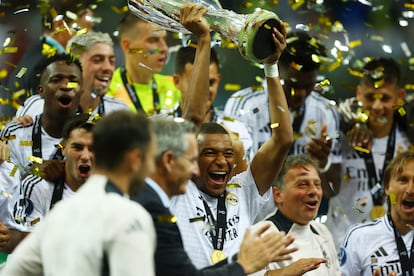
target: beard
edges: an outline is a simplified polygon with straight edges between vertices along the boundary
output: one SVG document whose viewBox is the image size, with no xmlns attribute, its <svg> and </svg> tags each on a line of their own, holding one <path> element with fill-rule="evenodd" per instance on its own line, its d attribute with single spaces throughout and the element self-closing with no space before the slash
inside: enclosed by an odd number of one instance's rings
<svg viewBox="0 0 414 276">
<path fill-rule="evenodd" d="M 145 183 L 144 179 L 142 179 L 138 177 L 135 177 L 131 180 L 129 190 L 128 192 L 130 196 L 134 196 L 138 194 L 144 185 Z"/>
</svg>

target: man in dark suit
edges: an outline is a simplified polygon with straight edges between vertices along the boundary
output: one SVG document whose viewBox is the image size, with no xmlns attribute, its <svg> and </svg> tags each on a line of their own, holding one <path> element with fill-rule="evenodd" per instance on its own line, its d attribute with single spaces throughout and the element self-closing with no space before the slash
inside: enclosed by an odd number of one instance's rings
<svg viewBox="0 0 414 276">
<path fill-rule="evenodd" d="M 286 260 L 293 249 L 285 248 L 292 242 L 292 238 L 270 230 L 269 224 L 265 223 L 258 227 L 247 231 L 237 255 L 222 261 L 213 266 L 199 270 L 193 265 L 184 249 L 180 233 L 176 223 L 176 219 L 169 209 L 169 200 L 171 196 L 185 193 L 187 184 L 191 176 L 199 173 L 198 162 L 198 151 L 194 125 L 188 121 L 180 122 L 171 118 L 158 118 L 153 120 L 153 128 L 157 137 L 158 151 L 156 158 L 156 171 L 146 180 L 146 184 L 141 192 L 132 198 L 140 203 L 152 215 L 157 235 L 157 246 L 155 255 L 156 275 L 245 275 L 256 271 L 264 267 L 269 260 Z"/>
</svg>

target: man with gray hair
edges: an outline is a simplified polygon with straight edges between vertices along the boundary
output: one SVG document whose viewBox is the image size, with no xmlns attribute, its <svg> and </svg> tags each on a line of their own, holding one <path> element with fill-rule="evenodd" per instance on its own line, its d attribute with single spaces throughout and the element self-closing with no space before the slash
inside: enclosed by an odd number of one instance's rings
<svg viewBox="0 0 414 276">
<path fill-rule="evenodd" d="M 80 105 L 78 109 L 78 113 L 87 113 L 103 115 L 118 110 L 127 110 L 128 108 L 122 101 L 105 95 L 108 90 L 115 68 L 115 56 L 113 48 L 113 42 L 111 38 L 107 33 L 94 32 L 77 35 L 68 41 L 67 47 L 70 53 L 80 59 L 83 69 L 83 78 L 84 82 L 82 87 L 83 91 L 81 98 Z M 39 115 L 42 109 L 44 101 L 39 95 L 33 95 L 26 100 L 24 106 L 17 110 L 16 117 L 28 115 L 32 117 Z"/>
<path fill-rule="evenodd" d="M 291 254 L 292 259 L 280 262 L 271 263 L 266 267 L 267 271 L 263 271 L 254 275 L 274 275 L 269 271 L 276 271 L 281 273 L 277 275 L 301 275 L 305 273 L 308 275 L 341 275 L 337 258 L 337 255 L 331 234 L 325 225 L 321 223 L 317 223 L 313 221 L 318 212 L 322 197 L 322 189 L 318 163 L 307 154 L 302 154 L 298 155 L 289 155 L 284 164 L 273 188 L 274 199 L 278 208 L 273 216 L 268 218 L 276 227 L 279 231 L 283 231 L 293 236 L 295 240 L 293 244 L 298 250 Z"/>
<path fill-rule="evenodd" d="M 155 255 L 155 265 L 156 275 L 234 275 L 245 275 L 258 270 L 271 260 L 279 260 L 288 258 L 288 254 L 295 249 L 287 250 L 286 247 L 293 239 L 277 232 L 266 232 L 270 227 L 270 223 L 261 225 L 252 230 L 248 230 L 241 244 L 239 253 L 233 258 L 225 260 L 215 265 L 198 270 L 193 264 L 184 249 L 180 231 L 176 224 L 177 218 L 170 212 L 170 198 L 175 195 L 185 194 L 189 180 L 194 175 L 199 175 L 197 142 L 195 134 L 195 125 L 188 121 L 182 121 L 178 118 L 157 118 L 152 120 L 153 129 L 157 137 L 156 169 L 152 175 L 146 179 L 146 184 L 140 193 L 131 199 L 138 201 L 152 216 L 157 234 L 157 245 Z M 261 236 L 265 231 L 267 235 Z"/>
</svg>

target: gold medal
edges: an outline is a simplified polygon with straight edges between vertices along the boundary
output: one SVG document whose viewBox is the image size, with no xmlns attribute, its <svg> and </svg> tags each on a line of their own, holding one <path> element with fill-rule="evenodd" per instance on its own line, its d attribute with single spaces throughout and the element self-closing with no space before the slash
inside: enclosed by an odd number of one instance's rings
<svg viewBox="0 0 414 276">
<path fill-rule="evenodd" d="M 226 257 L 222 251 L 220 250 L 215 249 L 211 255 L 211 259 L 213 263 L 214 264 L 218 263 L 226 258 Z"/>
<path fill-rule="evenodd" d="M 370 214 L 372 219 L 373 219 L 373 220 L 381 217 L 385 215 L 386 213 L 386 212 L 385 208 L 381 205 L 374 205 L 372 209 Z"/>
</svg>

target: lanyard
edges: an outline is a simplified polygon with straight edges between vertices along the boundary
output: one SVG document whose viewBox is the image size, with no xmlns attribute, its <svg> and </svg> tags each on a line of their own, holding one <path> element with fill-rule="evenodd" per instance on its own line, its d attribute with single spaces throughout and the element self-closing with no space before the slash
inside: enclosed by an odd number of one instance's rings
<svg viewBox="0 0 414 276">
<path fill-rule="evenodd" d="M 226 212 L 225 199 L 226 193 L 219 196 L 217 206 L 217 224 L 214 218 L 211 210 L 204 199 L 202 199 L 206 213 L 208 222 L 210 224 L 211 228 L 212 240 L 214 249 L 218 250 L 222 250 L 224 246 L 224 240 L 226 228 Z"/>
<path fill-rule="evenodd" d="M 42 115 L 39 115 L 36 119 L 34 123 L 32 134 L 32 138 L 33 142 L 32 147 L 32 155 L 36 157 L 43 158 L 42 156 L 41 139 L 41 123 Z M 64 158 L 62 154 L 61 148 L 58 148 L 52 158 L 54 160 L 63 160 Z"/>
<path fill-rule="evenodd" d="M 123 83 L 127 90 L 128 94 L 136 109 L 144 111 L 143 107 L 139 99 L 134 87 L 128 82 L 126 74 L 126 69 L 125 67 L 121 67 L 121 71 L 120 72 Z M 159 97 L 157 91 L 157 85 L 155 80 L 153 77 L 152 82 L 152 86 L 151 86 L 153 97 L 153 103 L 154 111 L 157 115 L 158 114 L 160 110 L 160 104 Z"/>
<path fill-rule="evenodd" d="M 396 133 L 396 129 L 395 124 L 393 124 L 391 132 L 389 135 L 387 142 L 386 154 L 384 160 L 382 171 L 380 176 L 378 178 L 377 175 L 374 160 L 371 152 L 368 153 L 358 152 L 360 156 L 364 159 L 368 175 L 368 186 L 371 191 L 372 196 L 374 205 L 383 205 L 384 194 L 383 185 L 381 185 L 383 172 L 386 167 L 392 159 L 394 154 L 395 147 Z"/>
<path fill-rule="evenodd" d="M 299 132 L 302 124 L 304 119 L 305 109 L 305 103 L 304 103 L 299 110 L 293 121 L 292 126 L 293 132 L 295 137 Z M 295 140 L 290 148 L 289 153 L 289 155 L 292 155 L 294 152 L 294 145 L 296 141 L 297 140 Z"/>
<path fill-rule="evenodd" d="M 401 275 L 408 276 L 413 276 L 414 274 L 414 237 L 411 246 L 411 251 L 409 256 L 408 252 L 400 233 L 398 231 L 395 227 L 394 225 L 390 214 L 388 214 L 388 218 L 393 229 L 396 243 L 401 265 L 402 273 Z"/>
<path fill-rule="evenodd" d="M 104 99 L 105 98 L 101 97 L 98 105 L 98 110 L 97 112 L 100 117 L 102 117 L 105 113 Z M 77 111 L 77 114 L 83 114 L 84 112 L 79 104 Z"/>
</svg>

